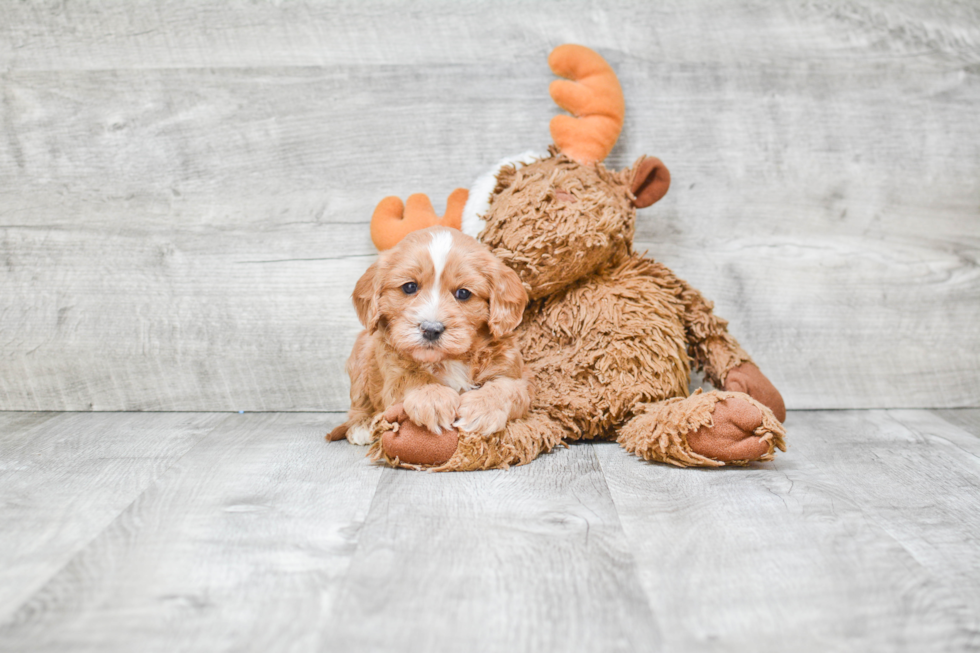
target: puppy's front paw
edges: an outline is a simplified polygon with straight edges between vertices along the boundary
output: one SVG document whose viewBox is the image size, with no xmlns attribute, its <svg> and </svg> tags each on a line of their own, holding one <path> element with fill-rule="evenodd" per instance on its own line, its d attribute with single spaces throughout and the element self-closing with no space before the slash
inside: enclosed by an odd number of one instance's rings
<svg viewBox="0 0 980 653">
<path fill-rule="evenodd" d="M 508 410 L 489 393 L 484 390 L 476 390 L 462 394 L 458 411 L 458 418 L 453 425 L 461 430 L 486 436 L 493 434 L 504 429 L 508 419 Z"/>
<path fill-rule="evenodd" d="M 403 404 L 405 412 L 411 421 L 418 425 L 423 426 L 439 435 L 443 429 L 450 429 L 456 417 L 460 401 L 458 392 L 446 386 L 435 384 L 429 384 L 407 392 Z"/>
</svg>

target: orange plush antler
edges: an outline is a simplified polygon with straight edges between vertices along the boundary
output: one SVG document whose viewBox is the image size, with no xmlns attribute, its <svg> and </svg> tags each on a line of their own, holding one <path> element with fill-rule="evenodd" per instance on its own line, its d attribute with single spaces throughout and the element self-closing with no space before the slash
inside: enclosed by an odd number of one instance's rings
<svg viewBox="0 0 980 653">
<path fill-rule="evenodd" d="M 463 209 L 468 198 L 468 190 L 460 188 L 453 191 L 447 201 L 446 212 L 442 218 L 438 217 L 428 197 L 424 194 L 414 194 L 409 197 L 405 206 L 397 196 L 385 197 L 377 206 L 371 219 L 371 238 L 378 250 L 385 250 L 393 247 L 410 232 L 437 225 L 460 229 Z"/>
<path fill-rule="evenodd" d="M 555 48 L 549 56 L 549 65 L 554 73 L 571 81 L 557 80 L 552 82 L 549 89 L 553 100 L 562 108 L 572 113 L 574 117 L 565 115 L 555 116 L 550 123 L 551 133 L 555 143 L 563 153 L 582 164 L 590 164 L 604 159 L 612 149 L 622 128 L 625 106 L 622 90 L 614 71 L 599 54 L 583 46 L 567 44 Z"/>
</svg>

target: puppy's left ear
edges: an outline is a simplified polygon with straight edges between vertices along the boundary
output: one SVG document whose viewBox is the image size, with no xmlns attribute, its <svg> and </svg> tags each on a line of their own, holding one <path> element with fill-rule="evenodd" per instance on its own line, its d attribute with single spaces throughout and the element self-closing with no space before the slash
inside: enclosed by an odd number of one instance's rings
<svg viewBox="0 0 980 653">
<path fill-rule="evenodd" d="M 372 333 L 377 330 L 380 318 L 378 304 L 379 294 L 380 294 L 378 285 L 379 260 L 372 264 L 356 283 L 352 298 L 359 320 L 368 331 Z"/>
<path fill-rule="evenodd" d="M 521 282 L 519 277 L 514 271 L 498 260 L 494 258 L 496 265 L 491 281 L 492 288 L 490 296 L 490 313 L 488 323 L 491 334 L 495 337 L 500 337 L 512 331 L 521 323 L 524 310 L 528 302 L 528 295 Z"/>
</svg>

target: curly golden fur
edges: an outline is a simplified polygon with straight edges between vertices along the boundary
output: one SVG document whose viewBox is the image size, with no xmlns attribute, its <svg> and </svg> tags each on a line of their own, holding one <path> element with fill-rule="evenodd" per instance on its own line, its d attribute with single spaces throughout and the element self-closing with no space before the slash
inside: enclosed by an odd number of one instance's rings
<svg viewBox="0 0 980 653">
<path fill-rule="evenodd" d="M 514 333 L 528 299 L 516 275 L 473 239 L 452 228 L 434 227 L 414 232 L 370 266 L 355 286 L 353 302 L 365 330 L 358 336 L 347 367 L 351 380 L 351 405 L 347 422 L 328 437 L 335 440 L 344 437 L 357 444 L 368 444 L 379 436 L 375 426 L 381 413 L 399 403 L 412 420 L 438 434 L 453 427 L 486 436 L 502 429 L 508 420 L 525 416 L 531 401 L 531 389 Z"/>
</svg>

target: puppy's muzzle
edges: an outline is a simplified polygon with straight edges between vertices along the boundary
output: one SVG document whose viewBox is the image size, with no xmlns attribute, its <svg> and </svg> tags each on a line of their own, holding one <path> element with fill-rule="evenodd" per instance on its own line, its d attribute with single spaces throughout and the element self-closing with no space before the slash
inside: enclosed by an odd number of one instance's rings
<svg viewBox="0 0 980 653">
<path fill-rule="evenodd" d="M 424 321 L 420 325 L 421 332 L 424 339 L 430 342 L 435 342 L 445 330 L 445 326 L 439 322 Z"/>
</svg>

